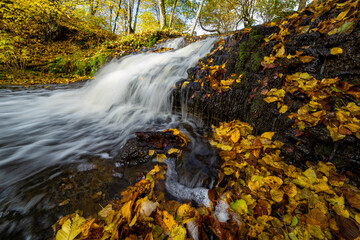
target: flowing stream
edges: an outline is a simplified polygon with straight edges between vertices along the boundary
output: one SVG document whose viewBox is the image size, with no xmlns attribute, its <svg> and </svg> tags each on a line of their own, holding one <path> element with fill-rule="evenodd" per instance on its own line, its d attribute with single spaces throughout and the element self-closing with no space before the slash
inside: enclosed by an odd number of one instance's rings
<svg viewBox="0 0 360 240">
<path fill-rule="evenodd" d="M 50 191 L 46 183 L 61 175 L 62 167 L 77 163 L 76 171 L 83 172 L 99 167 L 85 161 L 83 156 L 94 156 L 100 159 L 112 159 L 128 139 L 134 136 L 134 132 L 139 131 L 160 130 L 177 127 L 187 132 L 183 124 L 196 128 L 196 121 L 186 120 L 172 110 L 171 91 L 176 82 L 187 77 L 187 69 L 193 66 L 210 51 L 216 39 L 210 38 L 184 47 L 183 40 L 176 39 L 165 46 L 179 49 L 163 53 L 147 53 L 128 56 L 108 64 L 97 73 L 96 79 L 85 84 L 51 86 L 47 88 L 33 88 L 7 87 L 0 89 L 0 238 L 5 239 L 41 239 L 41 232 L 36 234 L 36 224 L 50 225 L 54 222 L 43 223 L 39 220 L 25 221 L 25 216 L 34 215 L 33 208 L 37 209 L 38 217 L 56 206 L 48 195 L 60 191 L 57 189 Z M 178 189 L 174 173 L 167 187 Z M 196 148 L 198 133 L 188 133 L 193 135 L 191 144 Z M 176 197 L 176 191 L 169 191 Z M 210 159 L 210 166 L 214 160 Z M 192 187 L 199 187 L 194 183 Z M 20 228 L 31 229 L 26 231 Z"/>
</svg>

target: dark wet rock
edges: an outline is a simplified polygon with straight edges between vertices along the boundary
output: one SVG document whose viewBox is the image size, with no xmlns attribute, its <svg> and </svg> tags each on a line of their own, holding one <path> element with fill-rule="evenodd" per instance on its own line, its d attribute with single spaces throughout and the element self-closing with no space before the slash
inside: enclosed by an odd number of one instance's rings
<svg viewBox="0 0 360 240">
<path fill-rule="evenodd" d="M 168 158 L 175 158 L 176 162 L 175 169 L 178 175 L 178 182 L 181 184 L 190 188 L 199 187 L 206 187 L 211 188 L 215 182 L 218 176 L 219 160 L 216 150 L 211 147 L 207 140 L 203 138 L 203 133 L 195 133 L 193 128 L 189 125 L 184 125 L 184 128 L 179 131 L 186 134 L 189 139 L 187 144 L 183 144 L 183 140 L 178 136 L 173 135 L 171 132 L 137 132 L 136 137 L 128 140 L 124 146 L 119 152 L 115 159 L 120 169 L 124 169 L 125 173 L 129 169 L 138 169 L 145 165 L 154 165 L 157 163 L 156 158 L 156 154 L 164 154 Z M 175 148 L 181 150 L 181 154 L 174 153 L 170 154 L 168 152 L 170 148 Z M 149 153 L 150 150 L 154 150 L 154 154 L 150 156 Z M 198 131 L 202 129 L 195 129 Z"/>
<path fill-rule="evenodd" d="M 204 120 L 207 126 L 216 125 L 221 121 L 231 121 L 235 119 L 250 123 L 254 128 L 253 134 L 257 135 L 267 131 L 276 131 L 275 138 L 284 142 L 283 157 L 289 162 L 306 169 L 306 161 L 329 161 L 335 164 L 340 172 L 352 171 L 355 176 L 360 174 L 360 140 L 354 136 L 347 136 L 342 140 L 333 142 L 325 125 L 321 123 L 315 127 L 306 127 L 300 136 L 292 126 L 294 122 L 287 116 L 291 112 L 296 112 L 303 104 L 311 100 L 304 94 L 298 91 L 293 94 L 286 93 L 284 100 L 289 107 L 287 114 L 279 114 L 276 103 L 267 103 L 263 100 L 265 96 L 261 95 L 261 90 L 275 88 L 282 88 L 284 79 L 279 77 L 279 73 L 289 75 L 299 72 L 306 72 L 318 79 L 339 77 L 341 82 L 345 81 L 356 86 L 360 86 L 360 33 L 360 27 L 358 23 L 351 34 L 335 34 L 330 36 L 316 32 L 298 34 L 290 27 L 291 34 L 285 44 L 286 54 L 293 54 L 303 46 L 305 46 L 303 56 L 311 56 L 316 58 L 312 61 L 303 65 L 297 58 L 289 59 L 285 58 L 277 60 L 275 68 L 264 70 L 259 64 L 257 59 L 271 54 L 276 41 L 271 41 L 267 45 L 263 39 L 271 34 L 280 31 L 275 27 L 258 26 L 253 28 L 250 33 L 237 32 L 226 39 L 223 50 L 217 52 L 212 56 L 208 56 L 202 60 L 205 64 L 209 58 L 213 58 L 213 65 L 221 65 L 225 63 L 227 71 L 224 78 L 234 73 L 243 75 L 241 83 L 233 84 L 232 88 L 220 93 L 212 90 L 206 78 L 209 73 L 197 66 L 189 70 L 188 85 L 174 90 L 175 107 L 179 110 L 184 103 L 188 112 Z M 357 101 L 349 95 L 344 101 L 333 95 L 330 100 L 329 105 L 332 111 L 337 107 L 345 106 L 348 101 Z M 313 22 L 303 13 L 299 26 L 316 26 L 320 20 L 331 16 L 322 16 Z M 338 55 L 331 55 L 329 50 L 334 47 L 341 47 L 345 53 Z M 202 88 L 198 88 L 198 83 L 191 83 L 196 80 L 201 80 L 205 83 Z M 355 181 L 359 185 L 359 179 L 350 179 Z M 230 49 L 230 45 L 232 50 L 227 52 L 224 49 Z"/>
<path fill-rule="evenodd" d="M 165 153 L 171 148 L 181 148 L 181 142 L 179 137 L 175 136 L 171 133 L 167 132 L 135 132 L 136 138 L 129 139 L 119 152 L 115 159 L 119 163 L 127 167 L 137 166 L 145 163 L 151 161 L 155 157 L 157 153 Z M 149 156 L 149 150 L 154 150 L 155 152 L 153 156 Z"/>
</svg>

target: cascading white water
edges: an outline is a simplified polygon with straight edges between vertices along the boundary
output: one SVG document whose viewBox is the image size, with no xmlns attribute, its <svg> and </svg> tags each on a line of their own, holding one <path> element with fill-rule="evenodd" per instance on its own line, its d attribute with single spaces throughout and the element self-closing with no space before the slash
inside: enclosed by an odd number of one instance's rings
<svg viewBox="0 0 360 240">
<path fill-rule="evenodd" d="M 185 40 L 181 37 L 171 40 L 168 40 L 162 43 L 157 47 L 159 48 L 168 48 L 177 49 L 182 48 L 186 45 Z"/>
<path fill-rule="evenodd" d="M 210 206 L 210 200 L 208 196 L 208 189 L 201 187 L 190 188 L 183 185 L 179 183 L 178 179 L 178 175 L 175 169 L 175 159 L 166 159 L 164 162 L 167 164 L 168 168 L 166 174 L 166 179 L 165 184 L 167 191 L 178 199 L 183 201 L 187 201 L 192 200 L 199 204 L 202 204 L 208 207 Z"/>
<path fill-rule="evenodd" d="M 199 59 L 211 50 L 215 39 L 213 38 L 194 43 L 188 46 L 172 52 L 139 54 L 125 57 L 119 61 L 108 64 L 97 74 L 96 79 L 80 89 L 60 89 L 52 91 L 41 89 L 30 91 L 17 91 L 0 88 L 0 204 L 11 204 L 17 189 L 22 187 L 18 183 L 55 164 L 77 161 L 82 154 L 98 155 L 116 150 L 137 130 L 152 129 L 163 129 L 168 128 L 179 121 L 179 117 L 172 113 L 172 105 L 170 99 L 171 89 L 178 80 L 187 77 L 187 69 L 195 65 Z"/>
</svg>

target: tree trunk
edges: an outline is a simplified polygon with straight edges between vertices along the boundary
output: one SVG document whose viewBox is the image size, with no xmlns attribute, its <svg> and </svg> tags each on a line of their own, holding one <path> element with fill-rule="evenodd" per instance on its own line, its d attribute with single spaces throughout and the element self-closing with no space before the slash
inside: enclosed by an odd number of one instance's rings
<svg viewBox="0 0 360 240">
<path fill-rule="evenodd" d="M 127 0 L 127 34 L 131 34 L 133 33 L 132 24 L 132 15 L 133 5 L 133 1 L 131 0 Z"/>
<path fill-rule="evenodd" d="M 170 17 L 169 24 L 169 28 L 172 28 L 174 14 L 177 3 L 178 0 L 174 0 L 174 1 L 171 12 Z"/>
<path fill-rule="evenodd" d="M 117 25 L 117 21 L 120 15 L 121 6 L 122 0 L 120 0 L 118 4 L 118 10 L 117 8 L 116 16 L 114 22 L 114 26 L 112 32 L 115 33 Z"/>
<path fill-rule="evenodd" d="M 211 30 L 213 29 L 208 29 L 203 26 L 201 21 L 201 17 L 199 17 L 199 22 L 200 26 L 202 29 L 203 30 L 209 32 L 216 32 L 220 35 L 221 34 L 219 30 L 220 29 L 215 29 Z"/>
<path fill-rule="evenodd" d="M 110 31 L 111 31 L 113 27 L 112 23 L 114 22 L 112 22 L 113 18 L 112 20 L 113 14 L 113 6 L 112 4 L 109 8 L 109 21 Z"/>
<path fill-rule="evenodd" d="M 306 7 L 306 0 L 299 0 L 299 3 L 297 11 L 300 11 Z"/>
<path fill-rule="evenodd" d="M 160 27 L 161 30 L 165 28 L 166 28 L 166 17 L 165 8 L 165 4 L 164 0 L 158 0 L 159 13 Z"/>
<path fill-rule="evenodd" d="M 141 0 L 138 0 L 137 4 L 136 11 L 134 19 L 134 24 L 133 29 L 134 33 L 136 31 L 136 27 L 138 15 L 139 7 L 141 3 Z"/>
<path fill-rule="evenodd" d="M 96 0 L 92 0 L 88 1 L 90 2 L 90 15 L 94 16 L 96 14 L 99 4 L 100 3 Z"/>
<path fill-rule="evenodd" d="M 203 5 L 205 1 L 206 0 L 202 0 L 201 2 L 195 18 L 194 23 L 191 30 L 190 35 L 193 35 L 193 33 L 195 29 L 198 19 L 200 15 L 200 13 L 202 9 Z"/>
</svg>

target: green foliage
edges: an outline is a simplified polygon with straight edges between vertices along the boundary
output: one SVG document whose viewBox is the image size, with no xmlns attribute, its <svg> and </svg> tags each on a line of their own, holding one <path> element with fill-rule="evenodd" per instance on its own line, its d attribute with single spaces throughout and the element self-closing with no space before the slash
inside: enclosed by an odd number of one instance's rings
<svg viewBox="0 0 360 240">
<path fill-rule="evenodd" d="M 48 72 L 56 74 L 63 74 L 63 76 L 71 75 L 75 74 L 79 76 L 93 76 L 100 67 L 105 63 L 107 58 L 107 54 L 101 52 L 89 57 L 84 57 L 80 55 L 70 56 L 60 56 L 53 61 L 48 67 Z"/>
<path fill-rule="evenodd" d="M 138 49 L 142 47 L 153 47 L 156 42 L 161 39 L 165 39 L 178 37 L 182 35 L 176 31 L 167 30 L 163 31 L 157 31 L 148 31 L 137 34 L 133 34 L 120 37 L 118 41 L 114 43 L 118 47 L 116 48 L 120 48 L 123 50 L 134 49 L 132 50 Z"/>
<path fill-rule="evenodd" d="M 128 35 L 120 37 L 118 41 L 109 41 L 102 43 L 99 47 L 92 49 L 80 51 L 73 54 L 64 54 L 58 57 L 47 66 L 46 70 L 54 74 L 59 74 L 62 76 L 74 75 L 83 76 L 93 76 L 100 67 L 104 64 L 111 53 L 115 49 L 118 51 L 127 51 L 129 52 L 134 51 L 142 47 L 153 47 L 158 40 L 163 39 L 178 37 L 180 34 L 174 31 L 154 31 L 137 34 Z"/>
</svg>

